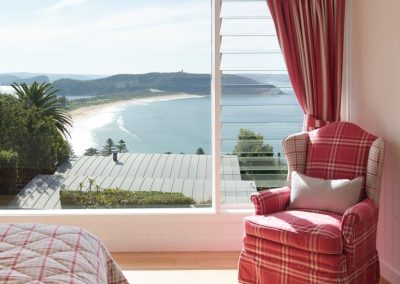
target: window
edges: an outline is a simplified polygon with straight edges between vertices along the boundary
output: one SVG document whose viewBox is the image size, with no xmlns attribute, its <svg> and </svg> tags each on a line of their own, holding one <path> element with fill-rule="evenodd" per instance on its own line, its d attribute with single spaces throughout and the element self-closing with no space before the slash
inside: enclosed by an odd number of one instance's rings
<svg viewBox="0 0 400 284">
<path fill-rule="evenodd" d="M 272 18 L 265 1 L 239 1 L 225 0 L 221 2 L 220 24 L 220 33 L 221 37 L 220 48 L 221 59 L 219 69 L 221 80 L 221 97 L 220 101 L 221 117 L 220 141 L 221 147 L 221 176 L 222 184 L 221 199 L 224 204 L 248 203 L 250 194 L 256 191 L 283 186 L 286 180 L 287 166 L 282 150 L 281 142 L 287 135 L 301 131 L 303 114 L 294 94 L 280 49 Z"/>
<path fill-rule="evenodd" d="M 0 208 L 7 209 L 143 208 L 192 208 L 211 207 L 212 203 L 233 204 L 247 203 L 251 193 L 259 190 L 283 186 L 287 170 L 281 146 L 282 138 L 301 129 L 303 115 L 292 90 L 266 1 L 214 0 L 218 9 L 212 11 L 212 0 L 172 1 L 53 1 L 22 5 L 7 1 L 0 12 L 0 35 L 7 40 L 1 46 L 0 53 L 9 55 L 2 62 L 0 76 L 0 157 Z M 57 112 L 65 109 L 73 118 L 72 129 L 60 118 L 71 136 L 61 134 L 57 128 Z M 56 90 L 57 98 L 50 99 L 53 109 L 38 101 L 31 103 L 41 88 Z M 216 35 L 212 45 L 212 12 L 216 13 L 214 31 Z M 217 63 L 211 66 L 212 52 Z M 213 193 L 213 179 L 218 186 Z"/>
<path fill-rule="evenodd" d="M 12 96 L 0 96 L 1 122 L 0 127 L 0 168 L 8 167 L 0 173 L 2 208 L 48 209 L 69 208 L 150 208 L 159 207 L 186 208 L 211 206 L 211 101 L 210 97 L 211 65 L 211 2 L 202 0 L 175 1 L 69 1 L 53 0 L 34 3 L 17 4 L 10 1 L 2 4 L 0 35 L 8 40 L 1 46 L 1 54 L 8 54 L 1 66 L 1 91 Z M 72 114 L 73 125 L 70 129 L 61 118 L 60 123 L 65 125 L 71 136 L 66 135 L 69 146 L 65 141 L 65 137 L 56 130 L 54 118 L 45 105 L 30 106 L 35 90 L 43 87 L 32 85 L 36 80 L 37 84 L 50 83 L 58 98 L 51 102 L 53 106 Z M 16 98 L 17 92 L 10 86 L 21 87 L 20 103 Z M 28 90 L 23 89 L 24 82 Z"/>
</svg>

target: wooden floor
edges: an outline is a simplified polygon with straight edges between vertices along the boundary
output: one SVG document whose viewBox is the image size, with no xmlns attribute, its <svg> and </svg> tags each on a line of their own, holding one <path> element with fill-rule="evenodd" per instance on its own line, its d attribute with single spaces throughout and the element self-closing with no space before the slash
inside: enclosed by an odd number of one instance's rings
<svg viewBox="0 0 400 284">
<path fill-rule="evenodd" d="M 130 283 L 157 284 L 161 283 L 166 284 L 178 284 L 182 283 L 199 284 L 233 284 L 237 283 L 237 267 L 239 252 L 204 252 L 164 253 L 112 253 L 113 257 L 117 261 L 124 273 Z"/>
<path fill-rule="evenodd" d="M 113 257 L 117 261 L 130 283 L 157 284 L 155 283 L 172 284 L 186 283 L 195 284 L 233 284 L 237 283 L 237 265 L 240 252 L 159 252 L 155 253 L 112 253 Z M 381 278 L 380 284 L 389 284 L 391 283 Z"/>
<path fill-rule="evenodd" d="M 161 270 L 196 269 L 202 270 L 203 269 L 237 269 L 238 261 L 240 252 L 170 252 L 166 253 L 160 252 L 155 253 L 113 253 L 112 255 L 123 270 L 150 270 L 154 269 Z"/>
</svg>

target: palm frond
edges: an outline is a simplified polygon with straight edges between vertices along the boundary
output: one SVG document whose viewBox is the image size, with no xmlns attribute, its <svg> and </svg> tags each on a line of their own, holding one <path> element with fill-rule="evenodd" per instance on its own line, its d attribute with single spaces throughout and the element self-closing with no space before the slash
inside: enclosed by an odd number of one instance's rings
<svg viewBox="0 0 400 284">
<path fill-rule="evenodd" d="M 63 108 L 60 105 L 57 98 L 57 94 L 59 90 L 54 89 L 50 83 L 44 82 L 40 84 L 35 82 L 29 86 L 27 84 L 23 83 L 19 85 L 15 83 L 11 85 L 14 90 L 18 100 L 27 108 L 36 107 L 40 111 L 47 117 L 50 117 L 54 120 L 55 126 L 60 132 L 65 137 L 70 135 L 68 128 L 72 126 L 72 118 L 70 114 Z"/>
</svg>

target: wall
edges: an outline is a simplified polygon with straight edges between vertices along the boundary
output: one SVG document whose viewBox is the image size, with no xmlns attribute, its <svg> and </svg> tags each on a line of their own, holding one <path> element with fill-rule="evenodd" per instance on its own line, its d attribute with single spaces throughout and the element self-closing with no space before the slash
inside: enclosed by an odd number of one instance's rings
<svg viewBox="0 0 400 284">
<path fill-rule="evenodd" d="M 206 209 L 191 210 L 181 209 L 138 209 L 134 211 L 129 209 L 102 210 L 32 210 L 8 211 L 2 210 L 0 216 L 0 223 L 38 223 L 68 225 L 77 226 L 89 230 L 101 239 L 109 250 L 113 252 L 140 252 L 163 251 L 238 251 L 242 248 L 243 218 L 252 214 L 247 210 L 237 210 L 231 213 L 213 213 Z"/>
<path fill-rule="evenodd" d="M 358 124 L 367 130 L 387 140 L 383 184 L 380 206 L 380 217 L 378 231 L 378 249 L 381 262 L 381 274 L 392 283 L 400 283 L 400 148 L 400 0 L 350 0 L 349 18 L 350 34 L 350 80 L 349 84 L 350 104 L 350 120 Z"/>
</svg>

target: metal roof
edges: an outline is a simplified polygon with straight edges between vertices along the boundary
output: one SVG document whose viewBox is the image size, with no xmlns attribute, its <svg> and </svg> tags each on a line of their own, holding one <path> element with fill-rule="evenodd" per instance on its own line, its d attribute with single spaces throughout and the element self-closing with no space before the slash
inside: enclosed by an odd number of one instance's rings
<svg viewBox="0 0 400 284">
<path fill-rule="evenodd" d="M 118 155 L 118 162 L 113 161 L 112 156 L 83 156 L 74 158 L 60 166 L 55 175 L 40 175 L 30 182 L 18 195 L 10 207 L 37 209 L 54 209 L 61 208 L 59 197 L 59 189 L 72 190 L 81 190 L 85 191 L 98 185 L 102 188 L 116 188 L 134 191 L 148 191 L 179 192 L 191 197 L 198 202 L 212 200 L 212 184 L 211 180 L 212 168 L 211 155 L 169 154 L 123 153 Z M 242 181 L 237 157 L 233 155 L 221 156 L 222 182 L 222 192 L 221 197 L 223 203 L 247 203 L 251 194 L 257 190 L 254 181 Z M 90 180 L 95 180 L 91 186 Z"/>
</svg>

